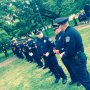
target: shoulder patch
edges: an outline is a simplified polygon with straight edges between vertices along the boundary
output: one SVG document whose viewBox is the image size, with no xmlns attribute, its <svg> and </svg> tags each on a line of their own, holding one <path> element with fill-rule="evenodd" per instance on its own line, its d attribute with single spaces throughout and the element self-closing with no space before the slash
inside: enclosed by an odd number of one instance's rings
<svg viewBox="0 0 90 90">
<path fill-rule="evenodd" d="M 70 42 L 70 38 L 71 37 L 67 36 L 65 38 L 66 43 Z"/>
</svg>

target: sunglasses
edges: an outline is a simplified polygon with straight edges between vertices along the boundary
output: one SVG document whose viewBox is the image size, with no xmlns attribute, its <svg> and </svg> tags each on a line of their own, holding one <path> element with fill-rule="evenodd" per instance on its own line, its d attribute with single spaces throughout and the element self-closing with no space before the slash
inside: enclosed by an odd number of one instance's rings
<svg viewBox="0 0 90 90">
<path fill-rule="evenodd" d="M 54 31 L 59 28 L 59 25 L 55 25 L 57 24 L 53 25 L 52 27 Z"/>
<path fill-rule="evenodd" d="M 60 27 L 53 27 L 53 30 L 55 31 Z"/>
</svg>

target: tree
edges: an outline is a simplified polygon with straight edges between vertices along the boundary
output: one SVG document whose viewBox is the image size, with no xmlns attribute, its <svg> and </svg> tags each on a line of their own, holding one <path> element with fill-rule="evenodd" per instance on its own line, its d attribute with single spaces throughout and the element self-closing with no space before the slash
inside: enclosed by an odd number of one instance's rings
<svg viewBox="0 0 90 90">
<path fill-rule="evenodd" d="M 3 44 L 7 46 L 7 47 L 10 46 L 10 41 L 11 37 L 5 32 L 5 30 L 0 29 L 0 52 Z"/>
<path fill-rule="evenodd" d="M 42 28 L 45 25 L 46 26 L 50 24 L 51 24 L 52 20 L 58 17 L 66 16 L 70 16 L 68 15 L 76 13 L 83 9 L 84 5 L 85 4 L 90 2 L 90 0 L 3 0 L 1 1 L 0 2 L 0 28 L 4 29 L 7 33 L 8 35 L 15 36 L 22 36 L 24 34 L 26 35 L 28 33 L 38 28 Z M 22 31 L 23 34 L 21 34 Z M 41 18 L 40 17 L 41 14 Z M 40 19 L 42 18 L 42 20 Z"/>
</svg>

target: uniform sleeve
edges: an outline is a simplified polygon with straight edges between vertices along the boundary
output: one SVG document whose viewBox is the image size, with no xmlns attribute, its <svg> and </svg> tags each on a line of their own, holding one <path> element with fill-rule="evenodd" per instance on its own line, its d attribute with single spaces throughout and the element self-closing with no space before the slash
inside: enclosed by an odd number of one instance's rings
<svg viewBox="0 0 90 90">
<path fill-rule="evenodd" d="M 64 50 L 63 37 L 60 37 L 62 38 L 58 40 L 56 44 L 56 49 L 60 51 L 58 52 L 62 53 Z"/>
<path fill-rule="evenodd" d="M 74 55 L 75 53 L 75 39 L 73 35 L 70 34 L 66 36 L 65 39 L 65 45 L 66 43 L 65 48 L 65 52 L 64 56 L 69 57 Z"/>
</svg>

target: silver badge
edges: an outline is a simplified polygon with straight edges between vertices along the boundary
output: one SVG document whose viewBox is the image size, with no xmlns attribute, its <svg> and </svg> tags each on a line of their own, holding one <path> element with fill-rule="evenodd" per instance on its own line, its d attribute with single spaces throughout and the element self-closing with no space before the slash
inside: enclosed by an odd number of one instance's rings
<svg viewBox="0 0 90 90">
<path fill-rule="evenodd" d="M 60 49 L 63 50 L 64 50 L 64 48 Z"/>
<path fill-rule="evenodd" d="M 29 47 L 29 51 L 31 48 L 32 47 Z"/>
<path fill-rule="evenodd" d="M 37 48 L 37 45 L 35 45 L 35 48 Z"/>
<path fill-rule="evenodd" d="M 68 36 L 64 39 L 66 39 L 66 43 L 68 43 L 70 41 L 70 37 Z"/>
<path fill-rule="evenodd" d="M 46 43 L 46 40 L 44 40 L 44 43 Z"/>
<path fill-rule="evenodd" d="M 35 42 L 32 43 L 35 44 Z"/>
<path fill-rule="evenodd" d="M 53 42 L 53 41 L 50 37 L 49 40 L 52 44 Z"/>
<path fill-rule="evenodd" d="M 59 38 L 60 41 L 61 37 L 61 35 Z"/>
</svg>

